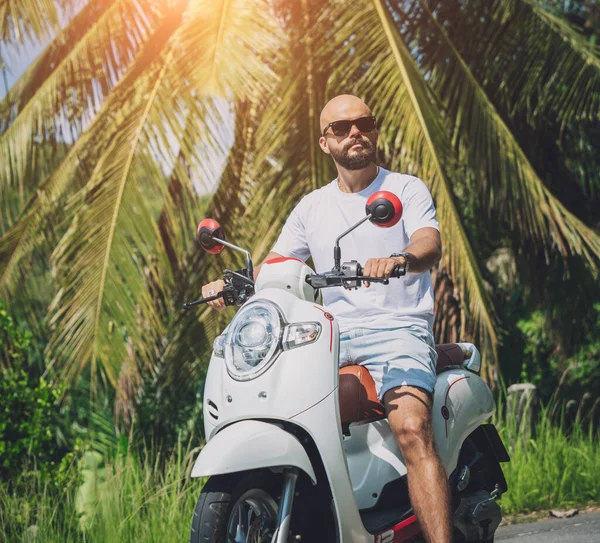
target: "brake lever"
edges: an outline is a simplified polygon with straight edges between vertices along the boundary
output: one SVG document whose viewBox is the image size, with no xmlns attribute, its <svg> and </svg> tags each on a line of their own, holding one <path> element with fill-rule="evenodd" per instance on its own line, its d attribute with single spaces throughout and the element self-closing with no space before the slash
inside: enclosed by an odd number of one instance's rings
<svg viewBox="0 0 600 543">
<path fill-rule="evenodd" d="M 379 278 L 364 276 L 359 276 L 358 278 L 363 282 L 367 281 L 371 283 L 381 283 L 385 285 L 389 284 L 389 278 Z M 352 279 L 357 279 L 355 278 L 349 278 Z"/>
<path fill-rule="evenodd" d="M 215 295 L 205 298 L 200 299 L 192 302 L 186 302 L 182 304 L 183 309 L 188 309 L 196 305 L 209 302 L 223 297 L 224 295 L 224 291 L 221 291 Z"/>
</svg>

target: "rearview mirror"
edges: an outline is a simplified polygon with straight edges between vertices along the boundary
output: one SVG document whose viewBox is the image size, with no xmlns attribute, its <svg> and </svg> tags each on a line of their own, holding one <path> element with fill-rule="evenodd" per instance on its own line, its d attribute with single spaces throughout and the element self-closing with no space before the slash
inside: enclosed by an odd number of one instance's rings
<svg viewBox="0 0 600 543">
<path fill-rule="evenodd" d="M 197 239 L 204 251 L 213 254 L 218 254 L 224 249 L 224 245 L 215 240 L 215 237 L 225 241 L 224 232 L 220 224 L 213 219 L 207 218 L 201 221 L 198 226 L 196 236 Z"/>
<path fill-rule="evenodd" d="M 402 217 L 403 209 L 402 203 L 394 193 L 387 191 L 379 191 L 370 196 L 367 202 L 365 210 L 367 215 L 371 214 L 370 221 L 378 226 L 386 228 L 392 227 L 398 223 Z"/>
</svg>

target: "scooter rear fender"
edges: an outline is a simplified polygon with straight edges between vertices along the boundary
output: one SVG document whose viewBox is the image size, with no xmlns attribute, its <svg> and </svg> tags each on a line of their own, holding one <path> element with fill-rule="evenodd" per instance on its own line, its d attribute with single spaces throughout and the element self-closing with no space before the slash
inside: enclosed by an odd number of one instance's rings
<svg viewBox="0 0 600 543">
<path fill-rule="evenodd" d="M 274 424 L 252 420 L 244 420 L 233 424 L 226 427 L 213 436 L 203 448 L 196 461 L 191 474 L 193 478 L 239 472 L 261 468 L 291 466 L 299 468 L 309 476 L 315 485 L 317 481 L 315 473 L 307 453 L 297 438 Z"/>
</svg>

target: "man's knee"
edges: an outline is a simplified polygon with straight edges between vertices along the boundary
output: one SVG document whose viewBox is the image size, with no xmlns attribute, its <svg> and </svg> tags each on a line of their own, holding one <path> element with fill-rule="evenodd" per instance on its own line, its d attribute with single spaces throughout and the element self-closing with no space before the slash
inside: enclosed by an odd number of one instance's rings
<svg viewBox="0 0 600 543">
<path fill-rule="evenodd" d="M 404 386 L 388 391 L 384 397 L 391 429 L 405 457 L 421 457 L 428 454 L 433 448 L 433 435 L 431 419 L 431 397 L 425 390 Z"/>
<path fill-rule="evenodd" d="M 391 423 L 391 428 L 405 456 L 413 451 L 421 451 L 429 449 L 433 443 L 433 439 L 430 418 L 429 416 L 423 416 L 408 414 L 407 415 L 395 417 L 393 423 Z"/>
</svg>

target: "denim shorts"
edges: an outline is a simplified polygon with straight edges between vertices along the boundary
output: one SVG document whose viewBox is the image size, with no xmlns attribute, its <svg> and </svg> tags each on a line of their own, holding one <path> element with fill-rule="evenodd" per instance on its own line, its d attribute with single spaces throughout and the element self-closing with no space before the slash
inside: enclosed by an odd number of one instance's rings
<svg viewBox="0 0 600 543">
<path fill-rule="evenodd" d="M 340 366 L 358 364 L 366 367 L 375 382 L 379 399 L 382 400 L 386 392 L 399 386 L 416 386 L 432 394 L 436 380 L 437 355 L 432 334 L 421 326 L 412 326 L 389 329 L 374 329 L 354 328 L 340 334 Z"/>
</svg>

